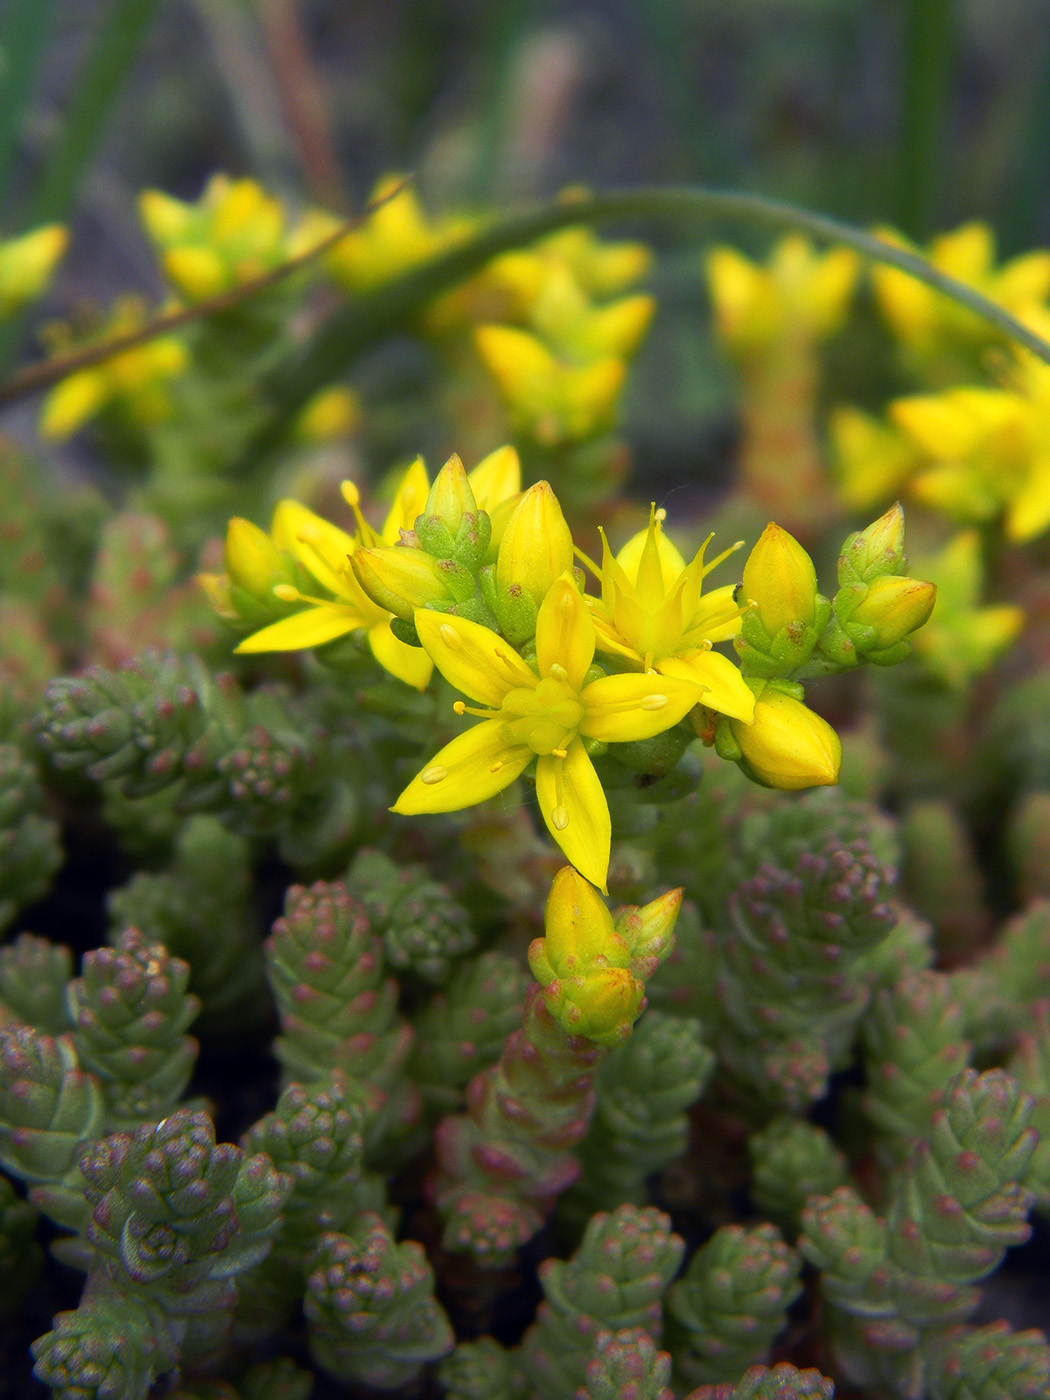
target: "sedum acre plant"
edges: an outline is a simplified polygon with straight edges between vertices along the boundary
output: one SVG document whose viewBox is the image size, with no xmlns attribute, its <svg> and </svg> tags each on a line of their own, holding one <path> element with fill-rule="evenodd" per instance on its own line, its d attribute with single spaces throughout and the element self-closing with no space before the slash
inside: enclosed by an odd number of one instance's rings
<svg viewBox="0 0 1050 1400">
<path fill-rule="evenodd" d="M 122 300 L 87 327 L 54 331 L 51 358 L 0 388 L 0 399 L 47 387 L 37 444 L 1 443 L 0 674 L 0 1310 L 26 1338 L 12 1375 L 63 1400 L 281 1400 L 386 1394 L 488 1400 L 891 1400 L 1037 1400 L 1050 1388 L 1050 1343 L 997 1280 L 1044 1266 L 1050 1131 L 1050 736 L 1037 572 L 1028 545 L 1044 528 L 1040 431 L 1047 253 L 995 267 L 990 239 L 965 230 L 917 253 L 751 198 L 694 190 L 569 197 L 523 216 L 431 215 L 405 181 L 386 180 L 360 220 L 290 213 L 254 181 L 213 177 L 196 203 L 146 191 L 140 212 L 174 301 L 158 312 Z M 738 369 L 743 435 L 736 474 L 707 512 L 622 489 L 631 458 L 621 396 L 655 310 L 644 243 L 604 240 L 595 222 L 643 214 L 747 213 L 794 228 L 763 263 L 722 247 L 705 259 L 717 332 Z M 879 260 L 875 298 L 916 387 L 879 417 L 837 405 L 824 425 L 823 370 L 864 271 L 860 253 Z M 48 227 L 0 245 L 0 315 L 43 292 L 65 236 Z M 427 345 L 429 372 L 412 409 L 355 367 L 371 348 L 408 339 Z M 107 475 L 107 496 L 45 469 L 55 444 L 77 433 Z M 960 379 L 1004 330 L 1020 336 L 1016 377 L 999 390 Z M 436 472 L 417 450 L 444 441 Z"/>
</svg>

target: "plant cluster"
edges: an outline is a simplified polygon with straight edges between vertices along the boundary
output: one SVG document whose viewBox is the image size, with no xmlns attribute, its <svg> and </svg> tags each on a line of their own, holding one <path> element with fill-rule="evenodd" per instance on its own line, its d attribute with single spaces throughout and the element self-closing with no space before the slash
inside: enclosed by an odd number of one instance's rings
<svg viewBox="0 0 1050 1400">
<path fill-rule="evenodd" d="M 86 333 L 57 328 L 38 448 L 1 443 L 0 676 L 0 1047 L 0 1309 L 56 1313 L 32 1347 L 33 1372 L 58 1400 L 305 1400 L 312 1392 L 483 1400 L 830 1400 L 1035 1400 L 1050 1387 L 1050 1343 L 1036 1328 L 1000 1319 L 994 1276 L 1050 1204 L 1050 704 L 1036 616 L 1013 674 L 991 665 L 1020 631 L 1039 580 L 1019 548 L 1041 531 L 1037 408 L 1046 368 L 1018 350 L 1022 387 L 951 388 L 989 346 L 974 311 L 900 277 L 923 264 L 889 244 L 874 284 L 906 369 L 931 391 L 889 410 L 948 456 L 921 459 L 891 429 L 841 409 L 821 442 L 825 367 L 862 270 L 855 250 L 782 239 L 765 266 L 722 248 L 706 260 L 718 330 L 740 370 L 743 433 L 737 486 L 708 522 L 627 498 L 616 408 L 656 301 L 636 288 L 652 260 L 643 244 L 599 240 L 582 193 L 513 226 L 477 215 L 432 220 L 406 184 L 388 180 L 361 221 L 289 212 L 253 182 L 214 177 L 196 204 L 147 191 L 140 210 L 175 302 L 159 315 L 122 301 Z M 997 269 L 972 230 L 935 245 L 931 259 L 1035 327 L 1050 286 L 1047 254 Z M 0 314 L 41 294 L 65 242 L 59 228 L 0 243 Z M 106 487 L 72 487 L 37 471 L 45 445 L 84 431 Z M 409 398 L 367 354 L 398 334 L 429 357 Z M 433 474 L 408 445 L 428 414 L 455 427 L 464 447 Z M 995 420 L 1010 472 L 959 426 Z M 909 565 L 898 488 L 915 504 L 921 565 Z M 944 519 L 981 527 L 949 538 Z"/>
</svg>

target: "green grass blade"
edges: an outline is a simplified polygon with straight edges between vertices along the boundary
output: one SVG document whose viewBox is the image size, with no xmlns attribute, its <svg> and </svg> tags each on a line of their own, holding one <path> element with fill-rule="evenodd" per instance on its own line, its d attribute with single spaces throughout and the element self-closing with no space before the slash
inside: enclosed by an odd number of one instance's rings
<svg viewBox="0 0 1050 1400">
<path fill-rule="evenodd" d="M 898 181 L 896 220 L 902 231 L 921 242 L 931 233 L 937 210 L 944 159 L 955 46 L 956 0 L 908 0 L 905 24 L 903 79 L 901 88 Z"/>
<path fill-rule="evenodd" d="M 158 7 L 160 0 L 114 0 L 84 61 L 72 97 L 64 115 L 61 132 L 51 150 L 27 212 L 26 226 L 65 217 L 72 205 L 80 178 L 94 151 L 110 111 L 121 90 L 139 50 L 140 43 Z"/>
<path fill-rule="evenodd" d="M 55 0 L 9 0 L 10 7 L 0 22 L 0 208 L 6 207 L 19 135 L 51 30 L 55 14 Z"/>
</svg>

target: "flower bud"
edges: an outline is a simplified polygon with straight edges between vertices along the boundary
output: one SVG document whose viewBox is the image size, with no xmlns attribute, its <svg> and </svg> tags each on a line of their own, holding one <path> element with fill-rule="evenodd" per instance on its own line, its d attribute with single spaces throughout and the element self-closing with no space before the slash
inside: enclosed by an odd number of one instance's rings
<svg viewBox="0 0 1050 1400">
<path fill-rule="evenodd" d="M 814 623 L 817 601 L 817 582 L 813 563 L 805 549 L 785 530 L 771 521 L 751 552 L 743 570 L 743 584 L 746 601 L 755 601 L 757 616 L 770 640 L 791 624 L 809 627 Z"/>
<path fill-rule="evenodd" d="M 674 949 L 674 930 L 683 897 L 682 887 L 670 891 L 641 907 L 627 906 L 615 922 L 615 929 L 625 937 L 630 949 L 632 971 L 643 980 L 652 975 L 657 965 Z"/>
<path fill-rule="evenodd" d="M 436 517 L 446 525 L 454 537 L 465 513 L 476 515 L 478 507 L 459 454 L 453 453 L 438 474 L 430 490 L 423 514 L 427 520 Z"/>
<path fill-rule="evenodd" d="M 843 547 L 838 566 L 839 585 L 855 581 L 870 582 L 883 575 L 900 573 L 905 565 L 904 544 L 904 513 L 899 501 L 867 528 L 848 537 Z"/>
<path fill-rule="evenodd" d="M 737 720 L 728 721 L 733 736 L 743 756 L 742 765 L 749 774 L 770 787 L 793 790 L 837 783 L 841 757 L 841 741 L 831 726 L 802 702 L 770 685 L 763 689 L 756 700 L 754 722 L 749 726 Z"/>
<path fill-rule="evenodd" d="M 205 300 L 226 290 L 228 283 L 227 271 L 220 257 L 208 247 L 186 245 L 170 248 L 163 254 L 162 263 L 165 274 L 175 288 L 191 300 Z"/>
<path fill-rule="evenodd" d="M 644 1003 L 644 985 L 627 969 L 609 967 L 598 970 L 584 977 L 568 979 L 545 991 L 544 999 L 548 1010 L 568 1034 L 582 1036 L 599 1045 L 611 1047 L 627 1039 Z"/>
<path fill-rule="evenodd" d="M 140 216 L 149 238 L 158 247 L 167 247 L 187 239 L 198 216 L 198 212 L 195 207 L 155 189 L 147 189 L 139 195 L 138 203 Z"/>
<path fill-rule="evenodd" d="M 573 539 L 554 492 L 546 481 L 540 481 L 525 492 L 504 528 L 496 565 L 496 584 L 500 593 L 517 584 L 524 588 L 539 606 L 556 579 L 573 570 Z"/>
<path fill-rule="evenodd" d="M 55 224 L 44 226 L 0 244 L 0 315 L 6 315 L 42 294 L 50 281 L 52 274 L 68 243 L 68 232 L 64 227 Z"/>
<path fill-rule="evenodd" d="M 628 942 L 615 929 L 607 907 L 596 889 L 574 867 L 564 866 L 554 877 L 545 912 L 545 936 L 532 942 L 528 953 L 530 968 L 541 983 L 584 972 L 598 964 L 626 968 L 629 956 Z"/>
<path fill-rule="evenodd" d="M 314 396 L 302 411 L 295 425 L 295 435 L 298 440 L 307 443 L 324 443 L 337 440 L 351 433 L 361 421 L 361 409 L 359 400 L 352 390 L 343 386 L 332 386 Z"/>
<path fill-rule="evenodd" d="M 269 594 L 274 584 L 286 580 L 288 571 L 285 562 L 268 535 L 250 521 L 235 516 L 229 523 L 225 547 L 225 568 L 231 582 L 254 598 L 261 599 Z"/>
<path fill-rule="evenodd" d="M 936 588 L 933 583 L 904 576 L 883 575 L 875 578 L 868 588 L 867 593 L 848 618 L 847 628 L 850 624 L 876 628 L 876 639 L 862 650 L 884 650 L 901 641 L 924 624 L 931 615 L 936 599 Z M 858 650 L 862 649 L 858 641 Z"/>
<path fill-rule="evenodd" d="M 400 546 L 355 550 L 350 558 L 352 569 L 364 592 L 379 606 L 407 622 L 412 622 L 415 610 L 433 602 L 452 602 L 456 600 L 447 585 L 435 560 L 421 550 Z"/>
</svg>

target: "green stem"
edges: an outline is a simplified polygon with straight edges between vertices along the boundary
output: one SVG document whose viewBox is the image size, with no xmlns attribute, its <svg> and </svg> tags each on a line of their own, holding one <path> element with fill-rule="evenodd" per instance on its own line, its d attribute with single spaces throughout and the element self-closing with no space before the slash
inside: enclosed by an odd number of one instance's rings
<svg viewBox="0 0 1050 1400">
<path fill-rule="evenodd" d="M 641 188 L 559 200 L 498 222 L 470 240 L 332 313 L 309 344 L 265 380 L 261 391 L 270 404 L 270 418 L 239 465 L 245 471 L 278 446 L 293 419 L 317 391 L 344 374 L 357 356 L 393 327 L 409 323 L 429 301 L 472 276 L 496 256 L 569 226 L 641 219 L 690 225 L 721 220 L 746 221 L 771 227 L 801 229 L 822 242 L 848 246 L 865 257 L 906 272 L 981 316 L 1050 365 L 1050 344 L 983 295 L 937 269 L 919 255 L 891 245 L 849 225 L 781 202 L 742 192 L 688 188 Z"/>
</svg>

